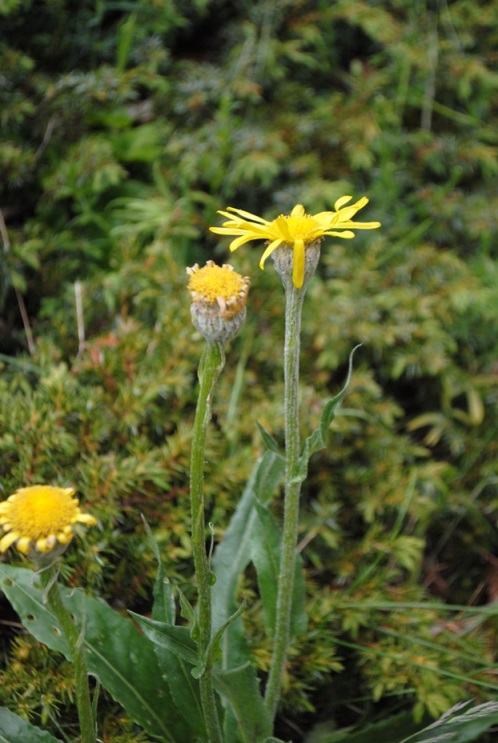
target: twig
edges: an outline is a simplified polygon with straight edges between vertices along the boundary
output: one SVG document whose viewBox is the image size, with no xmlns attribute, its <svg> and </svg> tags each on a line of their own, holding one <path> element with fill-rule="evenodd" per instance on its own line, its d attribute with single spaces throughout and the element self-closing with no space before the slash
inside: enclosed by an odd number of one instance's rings
<svg viewBox="0 0 498 743">
<path fill-rule="evenodd" d="M 13 283 L 13 286 L 22 320 L 26 337 L 29 353 L 34 356 L 36 348 L 34 341 L 29 319 L 23 296 L 17 287 Z M 10 250 L 10 243 L 7 229 L 2 209 L 0 209 L 0 233 L 2 237 L 4 253 L 8 254 Z"/>
<path fill-rule="evenodd" d="M 77 357 L 80 357 L 84 350 L 85 344 L 85 333 L 84 320 L 82 296 L 82 286 L 80 281 L 77 279 L 74 285 L 76 310 L 77 329 L 78 339 L 78 350 Z"/>
</svg>

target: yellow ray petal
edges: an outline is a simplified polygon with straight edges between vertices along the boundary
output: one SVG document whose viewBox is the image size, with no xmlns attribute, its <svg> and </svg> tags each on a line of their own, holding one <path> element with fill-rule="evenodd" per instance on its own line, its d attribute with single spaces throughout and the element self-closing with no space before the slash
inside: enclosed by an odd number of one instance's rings
<svg viewBox="0 0 498 743">
<path fill-rule="evenodd" d="M 270 243 L 264 252 L 261 258 L 259 265 L 262 270 L 264 268 L 264 264 L 266 260 L 276 248 L 278 248 L 283 241 L 282 239 L 278 239 Z"/>
<path fill-rule="evenodd" d="M 243 210 L 231 207 L 227 207 L 228 212 L 233 212 L 239 214 L 243 217 L 249 220 L 257 222 L 263 224 L 269 224 L 269 222 L 263 218 Z M 217 212 L 223 214 L 225 212 Z M 226 215 L 231 216 L 232 215 Z"/>
<path fill-rule="evenodd" d="M 348 195 L 346 195 L 341 197 L 335 202 L 334 207 L 335 211 L 339 211 L 343 205 L 349 202 L 352 198 L 352 196 Z"/>
<path fill-rule="evenodd" d="M 305 271 L 305 251 L 304 242 L 301 238 L 294 242 L 293 259 L 293 282 L 295 287 L 299 289 L 303 286 Z"/>
</svg>

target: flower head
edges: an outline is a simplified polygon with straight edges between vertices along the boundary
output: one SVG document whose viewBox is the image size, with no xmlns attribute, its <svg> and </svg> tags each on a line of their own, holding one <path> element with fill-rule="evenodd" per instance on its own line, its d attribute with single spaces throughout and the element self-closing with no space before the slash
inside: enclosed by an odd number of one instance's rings
<svg viewBox="0 0 498 743">
<path fill-rule="evenodd" d="M 212 261 L 208 261 L 202 269 L 196 264 L 186 270 L 189 276 L 188 287 L 192 297 L 191 316 L 194 325 L 208 342 L 226 344 L 239 330 L 244 321 L 246 313 L 246 301 L 249 288 L 249 279 L 240 275 L 229 265 L 218 266 Z"/>
<path fill-rule="evenodd" d="M 44 485 L 36 485 L 19 489 L 5 501 L 0 504 L 0 526 L 5 534 L 0 540 L 0 552 L 5 552 L 13 543 L 22 554 L 33 556 L 37 554 L 46 555 L 61 547 L 67 546 L 73 537 L 73 527 L 75 523 L 80 522 L 86 525 L 94 525 L 98 522 L 93 516 L 81 512 L 78 501 L 73 498 L 75 490 L 71 488 L 61 488 Z"/>
<path fill-rule="evenodd" d="M 268 221 L 258 216 L 242 210 L 228 207 L 228 211 L 218 211 L 229 219 L 220 227 L 210 227 L 211 231 L 218 234 L 236 236 L 229 246 L 232 252 L 247 242 L 260 239 L 269 241 L 260 261 L 260 267 L 264 268 L 265 260 L 279 247 L 289 248 L 293 249 L 293 266 L 292 275 L 293 283 L 296 288 L 302 288 L 305 277 L 305 253 L 307 247 L 320 241 L 323 236 L 332 236 L 350 239 L 356 236 L 352 229 L 374 229 L 380 227 L 380 222 L 353 222 L 356 213 L 368 203 L 368 199 L 363 197 L 353 205 L 345 206 L 353 197 L 343 196 L 335 202 L 334 211 L 321 212 L 314 215 L 306 214 L 303 206 L 299 204 L 294 207 L 289 215 L 281 215 L 272 221 Z"/>
</svg>

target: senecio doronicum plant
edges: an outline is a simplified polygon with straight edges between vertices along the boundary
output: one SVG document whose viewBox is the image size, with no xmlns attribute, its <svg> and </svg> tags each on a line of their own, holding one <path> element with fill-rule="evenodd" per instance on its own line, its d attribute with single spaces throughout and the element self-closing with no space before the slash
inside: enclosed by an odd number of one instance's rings
<svg viewBox="0 0 498 743">
<path fill-rule="evenodd" d="M 308 215 L 300 204 L 271 222 L 238 208 L 219 212 L 229 220 L 211 229 L 214 233 L 233 236 L 231 251 L 254 239 L 266 241 L 260 267 L 270 255 L 285 289 L 284 392 L 284 452 L 270 434 L 258 426 L 265 446 L 222 539 L 217 540 L 215 527 L 205 522 L 208 509 L 204 496 L 205 448 L 216 384 L 224 367 L 226 346 L 243 326 L 250 280 L 226 265 L 220 266 L 211 261 L 187 269 L 193 324 L 206 343 L 199 366 L 199 391 L 192 436 L 190 470 L 191 538 L 197 601 L 193 606 L 181 588 L 169 583 L 153 533 L 144 520 L 148 540 L 158 563 L 151 616 L 126 616 L 78 589 L 68 589 L 58 583 L 59 562 L 77 523 L 96 525 L 95 517 L 81 512 L 72 489 L 42 485 L 23 488 L 0 505 L 0 552 L 14 546 L 34 563 L 36 571 L 0 563 L 0 587 L 12 603 L 25 627 L 41 642 L 73 662 L 81 743 L 96 743 L 98 690 L 100 683 L 149 735 L 167 743 L 281 743 L 274 736 L 274 724 L 281 694 L 283 676 L 291 638 L 305 628 L 303 575 L 297 547 L 300 493 L 311 455 L 326 445 L 329 426 L 348 388 L 352 365 L 352 352 L 346 382 L 342 390 L 324 405 L 318 428 L 301 445 L 299 419 L 299 363 L 301 314 L 306 288 L 318 265 L 321 240 L 326 236 L 354 238 L 354 229 L 378 229 L 380 222 L 354 222 L 355 214 L 369 202 L 364 197 L 351 206 L 345 206 L 353 198 L 345 195 L 336 202 L 334 211 Z M 247 602 L 239 597 L 240 578 L 250 563 L 254 564 L 263 606 L 262 624 L 273 643 L 271 665 L 264 687 L 260 685 L 242 619 Z M 0 727 L 4 735 L 22 729 L 31 743 L 57 741 L 7 710 L 0 709 Z M 278 525 L 271 510 L 271 501 L 283 481 L 284 500 L 283 523 Z M 89 685 L 89 675 L 98 681 Z"/>
<path fill-rule="evenodd" d="M 12 546 L 32 561 L 39 571 L 44 603 L 56 619 L 59 630 L 67 646 L 73 665 L 76 702 L 80 727 L 81 743 L 96 743 L 96 722 L 92 708 L 85 652 L 77 629 L 70 613 L 62 601 L 58 583 L 58 560 L 74 537 L 74 526 L 79 523 L 89 526 L 97 525 L 97 521 L 92 515 L 81 512 L 74 489 L 54 487 L 47 485 L 35 485 L 19 489 L 5 501 L 0 504 L 0 525 L 4 533 L 0 541 L 0 553 L 4 553 Z"/>
</svg>

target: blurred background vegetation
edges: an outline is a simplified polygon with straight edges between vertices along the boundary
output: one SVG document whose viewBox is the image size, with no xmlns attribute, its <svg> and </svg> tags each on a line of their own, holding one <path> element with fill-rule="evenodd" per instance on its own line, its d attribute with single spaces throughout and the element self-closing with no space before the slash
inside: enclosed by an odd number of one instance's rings
<svg viewBox="0 0 498 743">
<path fill-rule="evenodd" d="M 333 729 L 403 719 L 402 729 L 439 715 L 459 700 L 497 698 L 496 603 L 498 596 L 498 392 L 497 286 L 498 0 L 78 0 L 0 0 L 0 367 L 0 462 L 2 498 L 21 486 L 40 482 L 75 486 L 84 505 L 101 523 L 66 554 L 64 579 L 105 597 L 113 606 L 147 613 L 155 565 L 143 536 L 142 513 L 153 528 L 172 576 L 188 593 L 191 576 L 187 487 L 190 430 L 196 397 L 196 368 L 203 343 L 190 325 L 184 266 L 210 259 L 227 261 L 227 243 L 207 231 L 220 220 L 215 210 L 231 205 L 272 218 L 302 202 L 310 213 L 328 209 L 344 193 L 371 198 L 360 219 L 382 221 L 383 227 L 345 243 L 328 238 L 305 305 L 303 348 L 303 434 L 316 424 L 325 400 L 343 385 L 350 348 L 361 342 L 351 392 L 335 424 L 331 449 L 314 459 L 303 496 L 302 546 L 308 581 L 309 628 L 293 647 L 277 734 L 286 740 L 333 741 Z M 231 348 L 215 406 L 206 482 L 211 519 L 220 539 L 262 445 L 254 420 L 282 439 L 282 291 L 271 265 L 259 272 L 259 249 L 248 247 L 232 255 L 231 264 L 252 280 L 247 324 Z M 71 732 L 75 719 L 68 670 L 24 633 L 5 602 L 1 602 L 0 703 L 55 733 Z M 108 698 L 104 698 L 102 740 L 129 743 L 147 740 Z M 246 620 L 263 677 L 271 651 L 261 634 L 257 595 Z M 255 590 L 249 574 L 245 591 Z"/>
</svg>

